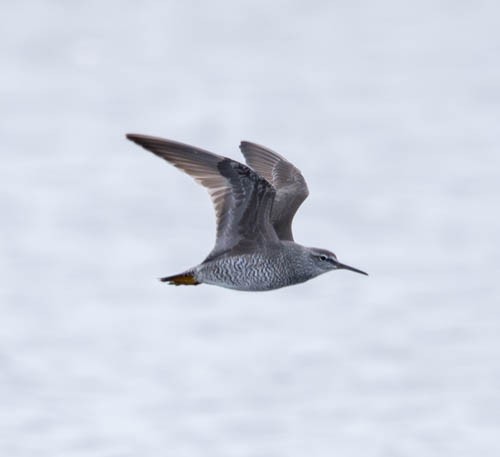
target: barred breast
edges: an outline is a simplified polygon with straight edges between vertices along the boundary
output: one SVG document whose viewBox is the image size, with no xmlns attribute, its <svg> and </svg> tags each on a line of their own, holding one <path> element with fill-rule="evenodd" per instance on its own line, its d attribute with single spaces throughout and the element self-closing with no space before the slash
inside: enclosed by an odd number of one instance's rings
<svg viewBox="0 0 500 457">
<path fill-rule="evenodd" d="M 221 257 L 199 265 L 195 271 L 197 280 L 204 283 L 211 284 L 233 289 L 253 291 L 271 290 L 304 281 L 308 279 L 301 270 L 297 257 L 288 255 L 282 250 L 265 253 L 253 253 L 234 256 Z"/>
</svg>

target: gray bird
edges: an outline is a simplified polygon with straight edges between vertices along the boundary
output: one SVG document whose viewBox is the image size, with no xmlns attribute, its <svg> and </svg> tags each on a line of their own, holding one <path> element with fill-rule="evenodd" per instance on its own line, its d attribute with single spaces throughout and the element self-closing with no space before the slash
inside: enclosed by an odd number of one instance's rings
<svg viewBox="0 0 500 457">
<path fill-rule="evenodd" d="M 165 139 L 137 134 L 128 134 L 127 138 L 169 162 L 191 176 L 208 190 L 215 208 L 217 227 L 215 247 L 202 263 L 182 273 L 161 278 L 161 281 L 177 285 L 196 285 L 203 283 L 239 290 L 252 291 L 270 290 L 300 283 L 332 270 L 344 269 L 367 275 L 367 273 L 339 262 L 335 254 L 325 249 L 306 247 L 294 242 L 291 227 L 293 218 L 298 208 L 308 195 L 308 188 L 300 171 L 276 152 L 259 145 L 244 141 L 239 146 L 248 166 L 231 159 L 188 145 Z"/>
</svg>

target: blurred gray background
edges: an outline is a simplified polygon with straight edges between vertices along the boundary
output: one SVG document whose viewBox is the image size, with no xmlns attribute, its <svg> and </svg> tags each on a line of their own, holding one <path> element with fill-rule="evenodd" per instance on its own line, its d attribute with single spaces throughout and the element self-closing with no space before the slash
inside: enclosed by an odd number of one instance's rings
<svg viewBox="0 0 500 457">
<path fill-rule="evenodd" d="M 0 455 L 7 457 L 148 456 L 205 457 L 499 456 L 500 450 L 499 194 L 500 190 L 500 9 L 498 2 L 423 1 L 241 2 L 97 1 L 67 2 L 46 0 L 1 3 L 0 71 Z M 168 137 L 241 159 L 237 145 L 244 138 L 280 151 L 303 171 L 312 193 L 299 212 L 294 227 L 299 243 L 332 249 L 342 261 L 370 272 L 369 278 L 343 271 L 329 274 L 302 285 L 267 293 L 242 293 L 208 286 L 172 288 L 155 280 L 196 264 L 210 251 L 214 240 L 214 217 L 208 194 L 188 177 L 123 138 L 128 131 Z"/>
</svg>

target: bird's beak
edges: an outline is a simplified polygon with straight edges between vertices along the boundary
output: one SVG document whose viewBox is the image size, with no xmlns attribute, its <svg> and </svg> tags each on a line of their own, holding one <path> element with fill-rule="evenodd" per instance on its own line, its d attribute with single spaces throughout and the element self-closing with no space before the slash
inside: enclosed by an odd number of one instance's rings
<svg viewBox="0 0 500 457">
<path fill-rule="evenodd" d="M 337 269 L 344 269 L 348 270 L 361 274 L 368 276 L 368 273 L 365 272 L 350 266 L 343 264 L 339 262 L 336 262 Z"/>
</svg>

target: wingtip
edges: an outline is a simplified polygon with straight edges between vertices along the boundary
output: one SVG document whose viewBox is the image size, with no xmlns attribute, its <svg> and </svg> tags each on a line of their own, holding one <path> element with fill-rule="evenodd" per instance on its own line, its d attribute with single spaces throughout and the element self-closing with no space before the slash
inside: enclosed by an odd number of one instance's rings
<svg viewBox="0 0 500 457">
<path fill-rule="evenodd" d="M 138 145 L 150 150 L 147 146 L 150 143 L 156 143 L 166 141 L 159 137 L 156 137 L 142 134 L 132 133 L 128 133 L 125 135 L 127 139 L 133 142 Z"/>
<path fill-rule="evenodd" d="M 136 140 L 142 136 L 143 135 L 132 133 L 128 133 L 124 136 L 129 140 L 135 142 Z"/>
<path fill-rule="evenodd" d="M 242 152 L 246 149 L 253 148 L 257 147 L 258 148 L 268 149 L 265 147 L 251 141 L 247 140 L 241 140 L 240 143 L 239 147 Z"/>
</svg>

